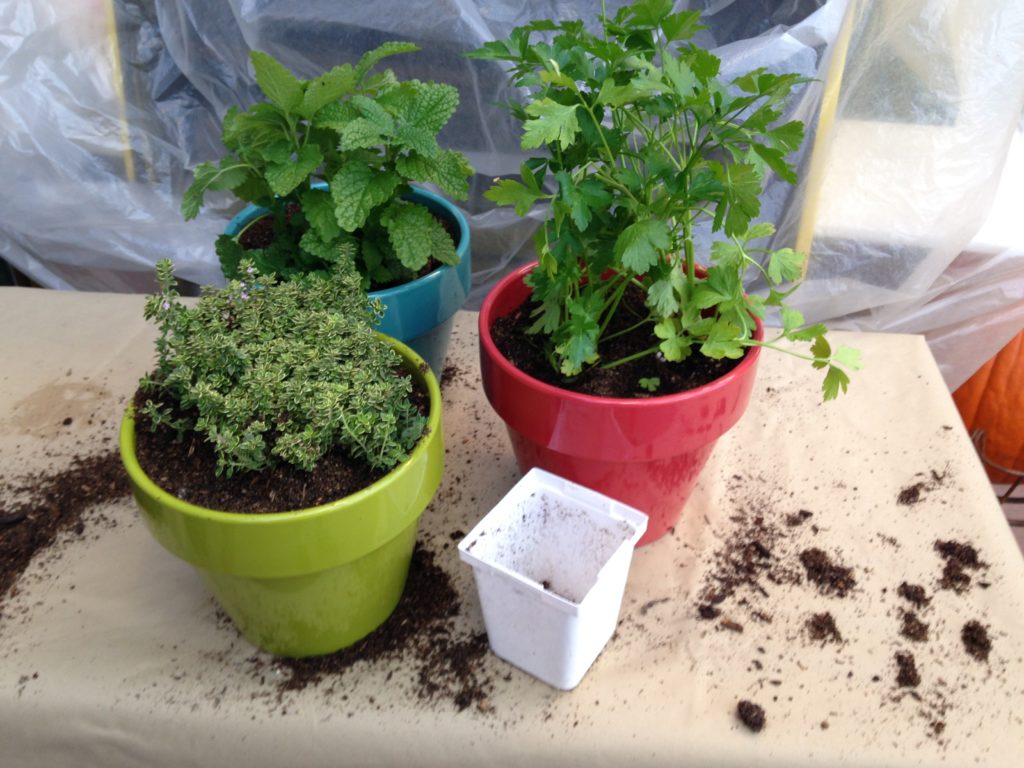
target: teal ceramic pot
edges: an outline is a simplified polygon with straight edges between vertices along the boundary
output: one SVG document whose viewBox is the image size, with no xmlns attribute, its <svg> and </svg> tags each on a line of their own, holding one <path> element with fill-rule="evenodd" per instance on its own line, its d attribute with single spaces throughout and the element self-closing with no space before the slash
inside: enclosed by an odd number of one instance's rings
<svg viewBox="0 0 1024 768">
<path fill-rule="evenodd" d="M 426 189 L 414 187 L 406 199 L 423 205 L 437 215 L 449 221 L 458 233 L 456 248 L 460 261 L 456 266 L 443 266 L 418 279 L 393 288 L 370 292 L 369 296 L 380 300 L 387 307 L 377 330 L 406 344 L 424 359 L 440 380 L 442 373 L 455 314 L 467 300 L 471 284 L 470 230 L 467 222 L 460 210 L 444 198 Z M 232 237 L 237 236 L 249 222 L 265 213 L 266 209 L 250 204 L 232 218 L 224 233 Z M 327 186 L 321 183 L 314 185 L 322 188 Z"/>
</svg>

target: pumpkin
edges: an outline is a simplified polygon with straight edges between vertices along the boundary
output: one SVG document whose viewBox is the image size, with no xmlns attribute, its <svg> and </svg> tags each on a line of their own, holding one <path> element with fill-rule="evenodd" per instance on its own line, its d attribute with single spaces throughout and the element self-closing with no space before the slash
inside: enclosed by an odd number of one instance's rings
<svg viewBox="0 0 1024 768">
<path fill-rule="evenodd" d="M 983 459 L 992 483 L 1012 483 L 1018 477 L 999 471 L 994 465 L 1024 474 L 1024 331 L 1022 331 L 952 394 L 969 433 L 973 436 L 980 430 L 984 432 L 984 442 L 975 444 L 983 447 Z"/>
</svg>

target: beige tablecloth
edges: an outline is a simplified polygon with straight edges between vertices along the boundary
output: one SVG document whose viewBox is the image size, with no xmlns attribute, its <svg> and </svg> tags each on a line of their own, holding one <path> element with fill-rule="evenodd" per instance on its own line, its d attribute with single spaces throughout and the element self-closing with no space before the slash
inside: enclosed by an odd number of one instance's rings
<svg viewBox="0 0 1024 768">
<path fill-rule="evenodd" d="M 241 765 L 663 765 L 740 766 L 1019 765 L 1024 751 L 1024 564 L 922 337 L 835 333 L 836 339 L 861 348 L 865 363 L 848 396 L 828 405 L 817 402 L 818 373 L 783 354 L 763 354 L 753 402 L 738 426 L 720 441 L 674 534 L 635 552 L 618 632 L 575 691 L 559 693 L 491 656 L 485 668 L 494 681 L 490 712 L 417 699 L 405 663 L 355 666 L 342 680 L 275 697 L 272 681 L 253 676 L 254 650 L 224 623 L 192 570 L 162 550 L 138 522 L 130 499 L 109 504 L 77 535 L 34 561 L 0 618 L 0 766 Z M 6 478 L 66 464 L 70 456 L 113 448 L 119 415 L 138 378 L 151 363 L 154 331 L 142 322 L 140 296 L 0 289 L 0 456 Z M 446 475 L 439 497 L 424 515 L 420 536 L 455 580 L 466 629 L 483 628 L 470 573 L 457 559 L 451 534 L 467 530 L 509 489 L 518 476 L 503 427 L 486 402 L 479 383 L 474 313 L 459 315 L 449 361 L 459 370 L 445 386 Z M 701 620 L 697 596 L 723 572 L 722 551 L 758 518 L 776 532 L 772 557 L 801 571 L 796 554 L 814 546 L 853 569 L 857 587 L 844 598 L 819 594 L 812 584 L 763 584 L 765 594 L 741 590 L 720 604 L 721 616 Z M 973 544 L 987 565 L 962 595 L 939 587 L 943 561 L 932 545 L 939 539 Z M 906 602 L 896 591 L 903 581 L 924 585 L 933 602 L 918 614 L 929 626 L 929 640 L 915 643 L 899 635 Z M 960 628 L 970 619 L 985 624 L 993 645 L 987 664 L 966 654 Z M 914 689 L 897 687 L 894 653 L 912 651 L 922 682 Z M 766 711 L 766 728 L 754 735 L 734 717 L 740 699 L 758 702 Z M 833 616 L 843 642 L 812 641 L 806 621 L 825 611 Z M 916 488 L 917 503 L 898 503 L 907 488 Z"/>
</svg>

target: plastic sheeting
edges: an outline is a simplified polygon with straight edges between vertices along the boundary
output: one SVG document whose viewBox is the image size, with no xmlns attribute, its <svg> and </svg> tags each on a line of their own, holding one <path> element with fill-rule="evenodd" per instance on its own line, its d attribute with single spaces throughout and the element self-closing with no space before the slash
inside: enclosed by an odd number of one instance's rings
<svg viewBox="0 0 1024 768">
<path fill-rule="evenodd" d="M 267 50 L 304 78 L 359 56 L 387 39 L 413 40 L 425 50 L 389 60 L 399 76 L 448 81 L 460 89 L 462 104 L 440 140 L 466 153 L 478 171 L 464 204 L 474 237 L 474 303 L 505 270 L 532 257 L 530 238 L 544 212 L 521 218 L 481 197 L 495 176 L 516 172 L 522 157 L 519 125 L 495 102 L 514 97 L 500 64 L 467 60 L 462 54 L 535 17 L 596 19 L 597 0 L 380 0 L 365 2 L 258 0 L 23 0 L 0 4 L 0 164 L 16 192 L 0 198 L 0 255 L 44 286 L 91 290 L 148 291 L 157 259 L 174 258 L 180 276 L 196 283 L 221 281 L 212 243 L 234 208 L 228 196 L 213 196 L 197 221 L 182 222 L 177 206 L 194 164 L 220 156 L 219 119 L 231 104 L 247 105 L 259 97 L 247 60 L 250 49 Z M 808 284 L 796 295 L 809 317 L 841 327 L 926 333 L 951 387 L 964 379 L 1021 326 L 1023 269 L 1020 240 L 970 250 L 970 242 L 988 213 L 1024 92 L 1024 4 L 985 0 L 695 0 L 675 5 L 700 9 L 708 28 L 698 40 L 722 57 L 724 72 L 738 74 L 758 65 L 817 78 L 796 95 L 788 111 L 806 122 L 810 136 L 801 153 L 802 185 L 768 184 L 762 217 L 781 225 L 777 242 L 813 247 Z M 624 3 L 609 0 L 609 13 Z"/>
</svg>

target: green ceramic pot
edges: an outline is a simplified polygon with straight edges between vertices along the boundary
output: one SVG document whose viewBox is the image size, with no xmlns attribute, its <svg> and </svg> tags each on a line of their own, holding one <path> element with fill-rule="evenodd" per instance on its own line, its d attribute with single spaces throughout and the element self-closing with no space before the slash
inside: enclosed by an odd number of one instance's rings
<svg viewBox="0 0 1024 768">
<path fill-rule="evenodd" d="M 385 337 L 399 351 L 410 374 L 429 391 L 430 409 L 426 433 L 407 460 L 371 486 L 334 502 L 301 510 L 269 514 L 240 514 L 203 508 L 181 500 L 155 485 L 140 467 L 136 457 L 134 419 L 130 408 L 125 412 L 120 431 L 121 455 L 146 527 L 168 551 L 195 566 L 216 599 L 251 643 L 278 656 L 301 657 L 330 653 L 354 643 L 382 624 L 395 608 L 403 591 L 421 514 L 435 494 L 442 478 L 444 454 L 441 423 L 441 395 L 436 379 L 419 356 L 399 341 Z"/>
</svg>

